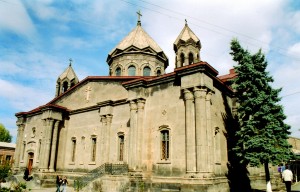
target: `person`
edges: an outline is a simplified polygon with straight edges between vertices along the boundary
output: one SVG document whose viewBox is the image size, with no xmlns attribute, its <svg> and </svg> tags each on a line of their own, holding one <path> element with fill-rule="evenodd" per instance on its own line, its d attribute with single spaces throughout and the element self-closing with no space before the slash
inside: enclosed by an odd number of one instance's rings
<svg viewBox="0 0 300 192">
<path fill-rule="evenodd" d="M 62 191 L 60 192 L 66 192 L 67 185 L 68 183 L 66 175 L 62 181 Z"/>
<path fill-rule="evenodd" d="M 287 192 L 291 192 L 291 186 L 293 178 L 293 174 L 291 170 L 290 171 L 288 164 L 287 166 L 286 164 L 285 169 L 282 173 L 282 177 L 284 184 L 285 182 L 286 190 Z"/>
<path fill-rule="evenodd" d="M 60 192 L 60 187 L 62 183 L 62 181 L 61 177 L 57 175 L 56 180 L 56 186 L 57 188 L 56 192 Z"/>
<path fill-rule="evenodd" d="M 29 177 L 28 178 L 29 174 L 29 169 L 27 167 L 24 172 L 24 174 L 23 179 L 27 181 L 28 181 Z"/>
</svg>

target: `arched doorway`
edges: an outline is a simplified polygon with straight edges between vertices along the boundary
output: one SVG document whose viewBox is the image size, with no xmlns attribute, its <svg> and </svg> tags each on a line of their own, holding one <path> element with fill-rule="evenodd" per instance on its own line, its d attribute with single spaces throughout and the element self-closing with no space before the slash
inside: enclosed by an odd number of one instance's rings
<svg viewBox="0 0 300 192">
<path fill-rule="evenodd" d="M 28 152 L 28 163 L 27 167 L 29 171 L 29 176 L 31 173 L 33 165 L 34 153 L 30 152 L 29 154 Z"/>
</svg>

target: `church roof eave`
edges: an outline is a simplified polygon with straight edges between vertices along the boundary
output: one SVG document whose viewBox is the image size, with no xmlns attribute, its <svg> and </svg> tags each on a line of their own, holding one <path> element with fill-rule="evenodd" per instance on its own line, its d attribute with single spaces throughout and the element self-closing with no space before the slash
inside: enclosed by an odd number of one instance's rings
<svg viewBox="0 0 300 192">
<path fill-rule="evenodd" d="M 129 49 L 128 47 L 127 49 L 123 51 L 117 50 L 114 51 L 111 55 L 109 54 L 106 61 L 110 67 L 111 63 L 112 65 L 113 60 L 119 57 L 121 57 L 125 55 L 136 54 L 142 54 L 151 55 L 155 57 L 159 60 L 164 63 L 164 67 L 167 68 L 169 65 L 168 61 L 168 57 L 163 53 L 165 52 L 153 52 L 155 51 L 147 52 L 145 50 L 150 50 L 148 49 L 154 50 L 150 47 L 147 47 L 143 49 L 138 49 L 137 47 L 136 51 L 134 51 L 126 52 L 126 50 L 130 50 Z M 134 47 L 133 45 L 132 47 Z"/>
</svg>

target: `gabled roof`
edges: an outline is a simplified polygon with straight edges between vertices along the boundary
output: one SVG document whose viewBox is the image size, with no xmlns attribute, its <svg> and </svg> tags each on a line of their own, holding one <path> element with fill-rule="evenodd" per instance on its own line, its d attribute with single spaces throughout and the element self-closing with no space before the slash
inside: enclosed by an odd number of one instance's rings
<svg viewBox="0 0 300 192">
<path fill-rule="evenodd" d="M 108 54 L 111 55 L 112 55 L 115 50 L 124 50 L 132 46 L 137 47 L 135 48 L 143 49 L 149 47 L 153 49 L 156 53 L 163 52 L 163 51 L 159 46 L 145 31 L 141 26 L 141 25 L 138 24 L 120 43 Z"/>
</svg>

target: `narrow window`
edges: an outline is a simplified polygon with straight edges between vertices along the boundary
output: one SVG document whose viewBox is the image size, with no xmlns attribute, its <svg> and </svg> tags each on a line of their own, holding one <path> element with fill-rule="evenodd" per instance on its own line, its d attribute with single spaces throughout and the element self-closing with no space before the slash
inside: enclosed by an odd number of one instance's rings
<svg viewBox="0 0 300 192">
<path fill-rule="evenodd" d="M 66 80 L 63 84 L 62 90 L 63 88 L 62 93 L 63 93 L 67 91 L 68 87 L 68 82 Z"/>
<path fill-rule="evenodd" d="M 151 71 L 150 67 L 146 66 L 145 68 L 144 66 L 143 72 L 143 76 L 150 76 Z"/>
<path fill-rule="evenodd" d="M 181 67 L 184 66 L 184 62 L 185 58 L 183 53 L 181 53 L 180 58 Z"/>
<path fill-rule="evenodd" d="M 136 74 L 136 70 L 135 66 L 133 66 L 131 65 L 128 69 L 128 76 L 135 76 Z"/>
<path fill-rule="evenodd" d="M 75 84 L 74 80 L 72 80 L 71 82 L 71 86 L 72 88 Z"/>
<path fill-rule="evenodd" d="M 76 148 L 76 140 L 74 137 L 72 140 L 72 150 L 71 161 L 74 162 L 75 162 Z"/>
<path fill-rule="evenodd" d="M 162 130 L 161 133 L 161 160 L 168 160 L 169 158 L 169 131 L 167 130 Z"/>
<path fill-rule="evenodd" d="M 193 64 L 194 62 L 194 58 L 192 53 L 189 53 L 189 64 Z"/>
<path fill-rule="evenodd" d="M 119 135 L 119 139 L 118 137 L 119 141 L 119 152 L 118 159 L 119 161 L 123 161 L 124 147 L 124 135 Z"/>
<path fill-rule="evenodd" d="M 119 67 L 117 67 L 115 71 L 116 76 L 121 76 L 121 68 Z"/>
<path fill-rule="evenodd" d="M 160 76 L 161 74 L 161 70 L 157 70 L 157 76 Z"/>
<path fill-rule="evenodd" d="M 32 129 L 32 133 L 31 137 L 34 138 L 36 133 L 36 128 L 34 126 Z"/>
<path fill-rule="evenodd" d="M 96 148 L 97 138 L 93 137 L 95 138 L 92 138 L 92 146 L 91 157 L 91 161 L 94 162 L 95 162 L 96 158 Z"/>
<path fill-rule="evenodd" d="M 3 155 L 0 155 L 0 165 L 4 164 L 3 163 Z"/>
<path fill-rule="evenodd" d="M 10 163 L 11 159 L 11 157 L 12 156 L 8 155 L 6 157 L 6 163 Z"/>
</svg>

